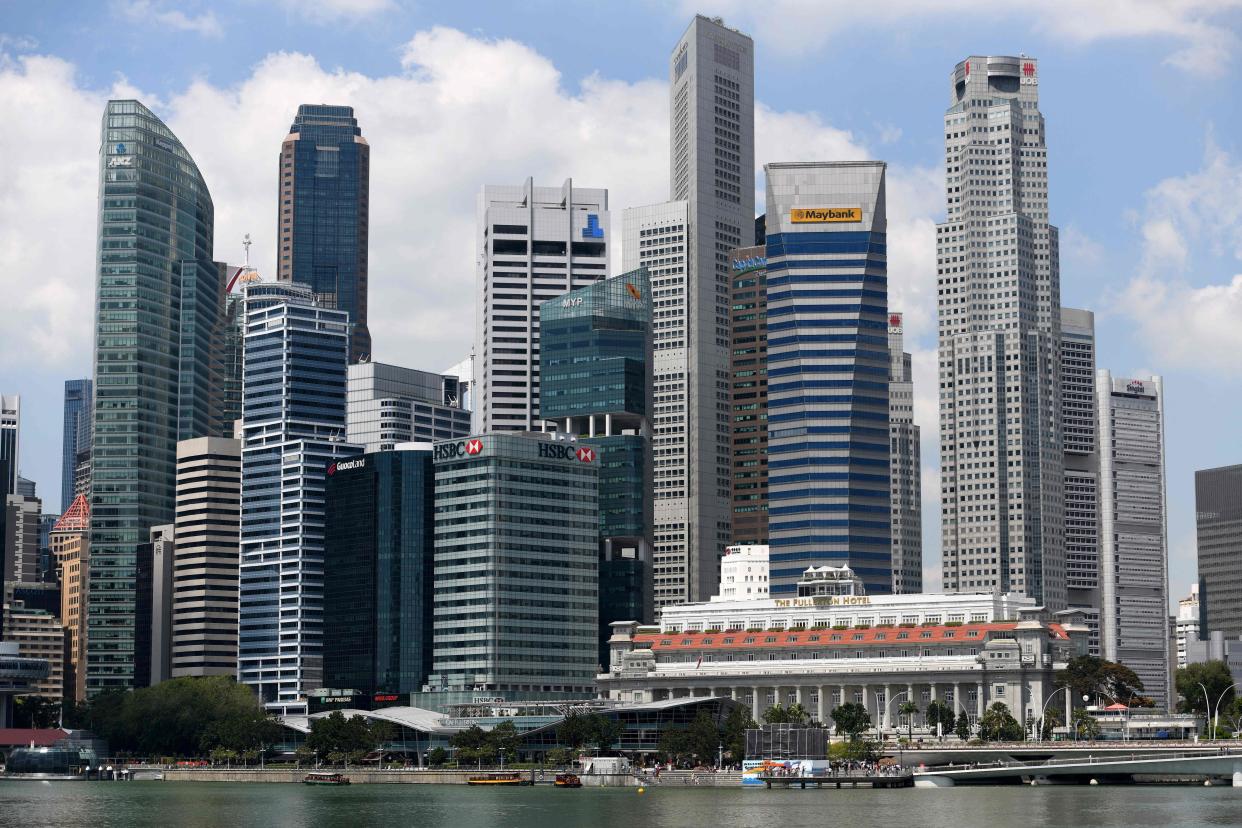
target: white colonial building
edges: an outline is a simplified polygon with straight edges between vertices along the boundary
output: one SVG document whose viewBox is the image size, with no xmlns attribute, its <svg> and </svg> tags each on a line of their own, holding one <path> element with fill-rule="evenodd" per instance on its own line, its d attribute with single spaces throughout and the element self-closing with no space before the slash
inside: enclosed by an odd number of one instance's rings
<svg viewBox="0 0 1242 828">
<path fill-rule="evenodd" d="M 727 547 L 720 563 L 720 582 L 717 594 L 710 599 L 714 602 L 740 600 L 754 600 L 767 599 L 769 595 L 768 577 L 769 571 L 769 547 L 765 545 L 737 545 Z"/>
<path fill-rule="evenodd" d="M 831 710 L 844 702 L 864 703 L 875 722 L 888 729 L 896 726 L 900 704 L 911 699 L 923 712 L 934 699 L 975 720 L 992 702 L 1003 701 L 1020 721 L 1033 723 L 1054 700 L 1054 673 L 1085 648 L 1087 629 L 1076 611 L 1050 614 L 1028 597 L 1012 594 L 915 594 L 870 596 L 863 593 L 847 568 L 809 569 L 796 598 L 722 601 L 664 607 L 659 625 L 647 626 L 632 622 L 613 623 L 609 671 L 597 677 L 601 693 L 609 699 L 636 703 L 697 696 L 726 696 L 750 705 L 756 721 L 771 704 L 800 702 L 816 720 L 829 723 Z M 1064 707 L 1066 693 L 1055 701 Z"/>
</svg>

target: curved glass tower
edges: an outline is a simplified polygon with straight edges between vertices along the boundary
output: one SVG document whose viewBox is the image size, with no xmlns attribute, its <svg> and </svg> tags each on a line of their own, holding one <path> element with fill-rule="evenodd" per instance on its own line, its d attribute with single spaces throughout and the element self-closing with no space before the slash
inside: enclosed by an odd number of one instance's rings
<svg viewBox="0 0 1242 828">
<path fill-rule="evenodd" d="M 173 523 L 177 440 L 217 433 L 220 426 L 219 368 L 212 356 L 223 300 L 223 269 L 212 261 L 214 207 L 204 179 L 187 150 L 165 124 L 137 100 L 112 100 L 103 117 L 99 180 L 98 269 L 94 355 L 94 437 L 92 474 L 87 683 L 88 694 L 134 686 L 135 553 L 152 526 Z"/>
</svg>

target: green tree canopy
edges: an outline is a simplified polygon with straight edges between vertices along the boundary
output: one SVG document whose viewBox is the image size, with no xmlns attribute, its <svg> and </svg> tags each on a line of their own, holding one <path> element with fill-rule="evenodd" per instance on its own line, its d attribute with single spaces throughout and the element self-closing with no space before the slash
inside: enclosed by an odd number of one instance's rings
<svg viewBox="0 0 1242 828">
<path fill-rule="evenodd" d="M 964 710 L 958 716 L 954 727 L 954 731 L 958 738 L 965 742 L 970 736 L 972 727 L 968 716 Z"/>
<path fill-rule="evenodd" d="M 1182 700 L 1179 706 L 1183 712 L 1190 712 L 1208 715 L 1209 700 L 1214 709 L 1219 698 L 1224 700 L 1219 703 L 1223 711 L 1234 699 L 1235 691 L 1229 688 L 1234 682 L 1226 662 L 1216 660 L 1186 666 L 1178 669 L 1175 675 L 1175 687 Z"/>
<path fill-rule="evenodd" d="M 800 703 L 793 703 L 785 707 L 778 703 L 766 709 L 762 716 L 765 723 L 772 724 L 786 723 L 795 724 L 806 724 L 810 722 L 811 716 Z"/>
<path fill-rule="evenodd" d="M 1057 672 L 1055 681 L 1058 687 L 1068 686 L 1076 704 L 1085 695 L 1092 701 L 1101 696 L 1129 705 L 1133 697 L 1137 697 L 1145 687 L 1133 670 L 1124 665 L 1089 655 L 1082 655 L 1070 660 L 1064 669 Z"/>
<path fill-rule="evenodd" d="M 939 724 L 941 734 L 946 735 L 954 730 L 955 718 L 953 709 L 945 703 L 937 700 L 930 702 L 925 713 L 926 720 L 930 728 L 935 729 Z"/>
<path fill-rule="evenodd" d="M 721 736 L 725 753 L 729 755 L 732 761 L 740 763 L 745 757 L 745 735 L 747 730 L 757 726 L 746 708 L 739 706 L 731 709 L 724 723 Z"/>
<path fill-rule="evenodd" d="M 704 763 L 714 763 L 717 757 L 717 752 L 721 745 L 721 733 L 711 716 L 705 711 L 701 710 L 696 717 L 688 726 L 668 729 L 662 735 L 658 747 L 658 752 L 674 763 L 685 761 Z"/>
<path fill-rule="evenodd" d="M 836 733 L 847 735 L 851 741 L 856 740 L 864 732 L 872 726 L 870 714 L 863 705 L 855 702 L 847 702 L 832 710 L 830 715 L 834 722 Z"/>
<path fill-rule="evenodd" d="M 306 744 L 318 757 L 350 756 L 371 751 L 380 746 L 387 737 L 389 730 L 386 723 L 369 721 L 361 715 L 347 717 L 340 711 L 334 711 L 328 716 L 312 720 L 310 732 L 306 739 Z"/>
<path fill-rule="evenodd" d="M 979 722 L 980 738 L 986 741 L 1020 741 L 1024 735 L 1023 727 L 1010 712 L 1009 708 L 1003 702 L 994 702 L 984 713 Z"/>
<path fill-rule="evenodd" d="M 280 740 L 285 729 L 268 717 L 251 689 L 226 676 L 175 678 L 151 687 L 125 692 L 115 691 L 102 694 L 66 712 L 66 726 L 88 729 L 107 740 L 112 750 L 122 754 L 181 756 L 204 755 L 216 748 L 238 751 L 251 750 L 268 746 Z"/>
<path fill-rule="evenodd" d="M 1085 739 L 1094 739 L 1098 737 L 1100 733 L 1100 726 L 1097 720 L 1086 710 L 1082 708 L 1076 708 L 1073 712 L 1072 722 L 1074 731 L 1078 738 Z"/>
</svg>

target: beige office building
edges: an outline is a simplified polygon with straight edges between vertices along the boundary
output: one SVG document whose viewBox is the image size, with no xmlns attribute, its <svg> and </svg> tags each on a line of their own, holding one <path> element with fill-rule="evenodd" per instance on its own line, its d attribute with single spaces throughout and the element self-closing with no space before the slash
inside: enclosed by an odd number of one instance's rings
<svg viewBox="0 0 1242 828">
<path fill-rule="evenodd" d="M 68 654 L 65 666 L 65 694 L 78 702 L 86 699 L 86 682 L 87 605 L 89 572 L 89 534 L 90 511 L 87 498 L 80 493 L 69 508 L 54 525 L 48 538 L 60 572 L 61 592 L 61 607 L 60 620 L 68 634 Z"/>
</svg>

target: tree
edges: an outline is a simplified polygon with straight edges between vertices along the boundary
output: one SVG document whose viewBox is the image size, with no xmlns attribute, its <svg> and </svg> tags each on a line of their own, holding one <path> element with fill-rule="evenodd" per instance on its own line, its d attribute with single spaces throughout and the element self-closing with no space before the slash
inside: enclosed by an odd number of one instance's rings
<svg viewBox="0 0 1242 828">
<path fill-rule="evenodd" d="M 570 748 L 577 753 L 591 738 L 591 724 L 587 716 L 575 712 L 569 714 L 557 727 L 556 732 L 557 740 Z"/>
<path fill-rule="evenodd" d="M 855 702 L 847 702 L 834 709 L 830 714 L 835 724 L 835 733 L 847 735 L 851 741 L 855 740 L 872 725 L 870 714 L 863 705 Z"/>
<path fill-rule="evenodd" d="M 1052 708 L 1045 711 L 1041 726 L 1041 739 L 1046 740 L 1050 740 L 1054 729 L 1064 724 L 1064 716 L 1054 705 Z"/>
<path fill-rule="evenodd" d="M 939 727 L 939 731 L 942 736 L 953 731 L 955 720 L 954 712 L 950 706 L 940 701 L 931 701 L 928 706 L 925 715 L 928 726 L 933 729 Z"/>
<path fill-rule="evenodd" d="M 714 762 L 721 744 L 719 731 L 711 716 L 705 711 L 701 711 L 689 726 L 668 729 L 662 735 L 657 749 L 659 753 L 675 764 L 679 764 L 685 761 L 693 761 L 701 763 Z"/>
<path fill-rule="evenodd" d="M 516 726 L 512 720 L 507 720 L 497 725 L 486 733 L 486 739 L 495 754 L 503 759 L 516 760 L 520 739 Z"/>
<path fill-rule="evenodd" d="M 1022 739 L 1024 732 L 1022 725 L 1013 717 L 1006 705 L 1001 702 L 994 702 L 984 713 L 979 722 L 979 732 L 980 738 L 986 741 L 1018 741 Z"/>
<path fill-rule="evenodd" d="M 1100 726 L 1097 720 L 1086 710 L 1082 708 L 1075 708 L 1073 712 L 1072 720 L 1074 732 L 1081 739 L 1094 740 L 1100 735 Z"/>
<path fill-rule="evenodd" d="M 908 739 L 912 741 L 912 732 L 914 716 L 920 712 L 918 705 L 910 699 L 900 704 L 898 711 L 899 715 L 907 716 L 908 732 Z"/>
<path fill-rule="evenodd" d="M 17 728 L 51 728 L 56 727 L 61 717 L 61 704 L 53 699 L 37 695 L 18 696 L 14 701 L 13 720 L 13 726 Z"/>
<path fill-rule="evenodd" d="M 589 717 L 589 742 L 595 744 L 599 751 L 603 752 L 608 750 L 619 741 L 623 731 L 623 724 L 617 720 L 596 712 Z"/>
<path fill-rule="evenodd" d="M 565 766 L 570 764 L 573 760 L 573 756 L 572 752 L 565 748 L 554 748 L 547 751 L 545 759 L 547 763 L 556 766 Z"/>
<path fill-rule="evenodd" d="M 448 758 L 448 752 L 442 747 L 437 746 L 427 753 L 427 765 L 434 767 L 439 767 L 445 764 Z"/>
<path fill-rule="evenodd" d="M 730 710 L 722 728 L 721 736 L 725 753 L 729 755 L 732 761 L 740 764 L 744 758 L 745 752 L 745 742 L 746 730 L 757 727 L 746 708 L 739 706 Z"/>
<path fill-rule="evenodd" d="M 456 749 L 457 758 L 459 762 L 476 762 L 481 764 L 485 759 L 489 761 L 495 757 L 495 751 L 487 736 L 487 732 L 477 725 L 472 726 L 453 735 L 450 739 L 450 745 Z"/>
<path fill-rule="evenodd" d="M 1209 702 L 1215 708 L 1219 698 L 1222 711 L 1230 705 L 1235 697 L 1233 689 L 1229 689 L 1233 679 L 1226 662 L 1217 660 L 1190 665 L 1178 669 L 1175 675 L 1175 687 L 1182 700 L 1178 707 L 1184 712 L 1192 712 L 1210 716 L 1213 711 L 1207 709 Z M 1210 727 L 1213 722 L 1206 722 Z"/>
<path fill-rule="evenodd" d="M 1139 695 L 1144 688 L 1142 682 L 1132 670 L 1124 665 L 1093 656 L 1083 655 L 1070 660 L 1064 669 L 1057 672 L 1055 680 L 1058 687 L 1068 686 L 1072 695 L 1078 699 L 1085 695 L 1090 699 L 1103 696 L 1128 704 L 1130 699 Z"/>
<path fill-rule="evenodd" d="M 954 732 L 960 740 L 965 741 L 969 739 L 972 728 L 969 718 L 964 710 L 958 716 L 954 728 Z"/>
<path fill-rule="evenodd" d="M 327 757 L 333 761 L 356 758 L 378 747 L 386 740 L 388 728 L 383 722 L 370 723 L 361 714 L 347 717 L 340 711 L 334 711 L 328 716 L 312 720 L 310 732 L 306 739 L 306 744 L 319 758 Z"/>
</svg>

